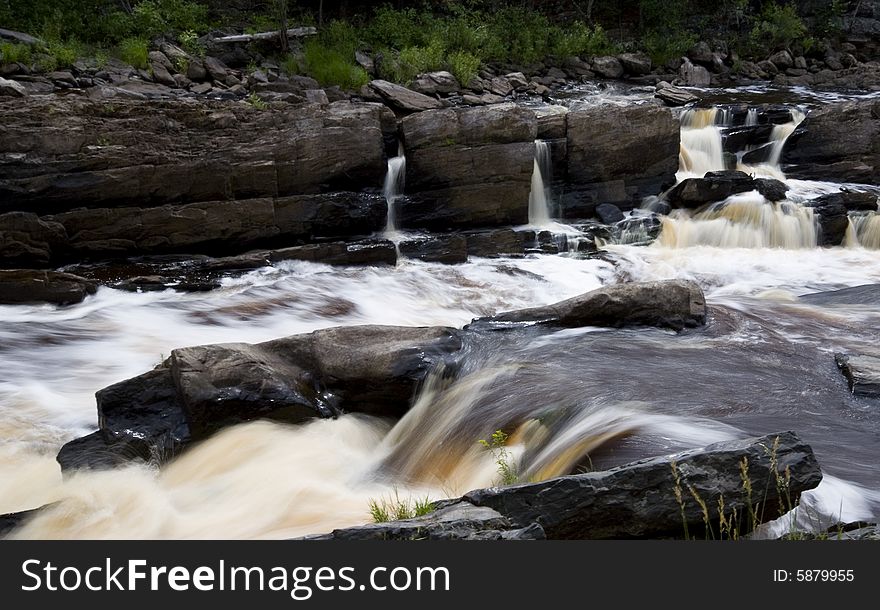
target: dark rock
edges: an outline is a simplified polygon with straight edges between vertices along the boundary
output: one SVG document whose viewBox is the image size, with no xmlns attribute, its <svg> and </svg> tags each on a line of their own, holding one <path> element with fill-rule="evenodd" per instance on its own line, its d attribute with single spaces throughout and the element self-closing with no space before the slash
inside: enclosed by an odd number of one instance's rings
<svg viewBox="0 0 880 610">
<path fill-rule="evenodd" d="M 447 264 L 459 264 L 467 261 L 468 254 L 467 239 L 462 235 L 442 235 L 403 241 L 399 245 L 401 255 L 409 258 L 432 262 L 437 262 Z"/>
<path fill-rule="evenodd" d="M 68 239 L 65 229 L 61 224 L 41 219 L 34 214 L 25 212 L 11 212 L 6 214 L 0 214 L 0 267 L 20 267 L 45 265 L 61 254 L 66 246 Z"/>
<path fill-rule="evenodd" d="M 724 170 L 726 171 L 707 172 L 703 178 L 690 178 L 684 180 L 665 193 L 662 197 L 674 207 L 697 208 L 711 202 L 721 201 L 734 194 L 756 190 L 756 185 L 754 179 L 744 172 L 733 170 Z"/>
<path fill-rule="evenodd" d="M 384 80 L 373 80 L 368 85 L 379 95 L 383 98 L 388 105 L 398 110 L 405 112 L 418 112 L 426 110 L 437 109 L 442 107 L 440 101 L 436 99 Z"/>
<path fill-rule="evenodd" d="M 769 201 L 773 202 L 780 201 L 786 198 L 786 194 L 789 188 L 786 184 L 779 180 L 766 178 L 756 178 L 754 181 L 755 189 Z"/>
<path fill-rule="evenodd" d="M 476 507 L 466 502 L 456 502 L 423 516 L 405 520 L 371 524 L 355 527 L 335 530 L 329 534 L 306 537 L 310 540 L 427 540 L 520 539 L 544 539 L 543 530 L 538 527 L 514 529 L 508 520 L 494 510 L 484 507 Z"/>
<path fill-rule="evenodd" d="M 514 89 L 518 91 L 522 91 L 529 87 L 529 81 L 522 72 L 514 72 L 505 75 L 504 77 L 510 84 Z"/>
<path fill-rule="evenodd" d="M 688 91 L 677 87 L 667 86 L 668 87 L 658 88 L 655 93 L 655 97 L 663 101 L 668 106 L 673 107 L 682 106 L 694 102 L 699 101 L 699 97 Z"/>
<path fill-rule="evenodd" d="M 489 231 L 469 232 L 464 234 L 467 242 L 467 252 L 468 256 L 487 257 L 521 255 L 524 251 L 525 245 L 523 233 L 508 229 L 499 229 Z"/>
<path fill-rule="evenodd" d="M 174 349 L 170 357 L 152 371 L 101 390 L 97 394 L 100 432 L 67 444 L 58 459 L 63 464 L 92 467 L 108 467 L 132 457 L 161 463 L 181 451 L 190 441 L 203 438 L 225 426 L 264 417 L 294 423 L 313 418 L 330 417 L 348 411 L 400 418 L 408 409 L 417 386 L 442 362 L 455 367 L 454 357 L 462 345 L 459 331 L 443 327 L 354 326 L 326 329 L 258 344 L 226 344 Z"/>
<path fill-rule="evenodd" d="M 228 68 L 219 58 L 211 56 L 206 56 L 203 61 L 206 71 L 215 82 L 224 83 L 228 74 Z"/>
<path fill-rule="evenodd" d="M 592 61 L 592 70 L 602 77 L 610 79 L 616 79 L 621 77 L 624 73 L 624 66 L 618 58 L 611 56 L 596 57 Z"/>
<path fill-rule="evenodd" d="M 366 240 L 355 242 L 328 242 L 291 247 L 277 250 L 269 251 L 268 257 L 271 262 L 278 262 L 286 260 L 304 260 L 334 265 L 394 265 L 397 261 L 397 254 L 393 243 L 387 240 Z"/>
<path fill-rule="evenodd" d="M 834 196 L 840 194 L 824 195 L 812 200 L 807 201 L 803 205 L 813 208 L 818 220 L 820 229 L 818 242 L 819 246 L 837 246 L 842 244 L 849 226 L 849 219 L 846 207 L 843 202 L 843 198 Z"/>
<path fill-rule="evenodd" d="M 527 221 L 527 204 L 533 167 L 537 121 L 535 113 L 527 108 L 509 103 L 484 107 L 447 109 L 419 113 L 402 119 L 400 127 L 407 155 L 406 181 L 407 199 L 398 208 L 398 222 L 400 226 L 447 230 L 451 227 L 472 227 L 523 224 Z"/>
<path fill-rule="evenodd" d="M 800 299 L 805 302 L 811 304 L 824 306 L 847 305 L 861 305 L 876 306 L 880 305 L 880 284 L 869 284 L 836 290 L 813 293 L 801 296 Z"/>
<path fill-rule="evenodd" d="M 837 353 L 834 358 L 838 367 L 847 379 L 850 390 L 854 395 L 872 398 L 880 398 L 880 357 L 875 356 L 852 354 L 845 354 Z"/>
<path fill-rule="evenodd" d="M 0 515 L 0 537 L 5 536 L 22 525 L 30 519 L 40 513 L 46 506 L 37 508 L 13 513 L 9 513 Z"/>
<path fill-rule="evenodd" d="M 705 87 L 711 85 L 711 75 L 709 71 L 702 66 L 693 64 L 689 60 L 685 60 L 679 70 L 679 74 L 685 86 Z"/>
<path fill-rule="evenodd" d="M 18 82 L 0 77 L 0 97 L 6 96 L 7 97 L 24 97 L 28 94 L 25 86 Z"/>
<path fill-rule="evenodd" d="M 624 215 L 618 207 L 612 204 L 604 203 L 596 206 L 596 214 L 603 223 L 610 225 L 624 220 Z"/>
<path fill-rule="evenodd" d="M 713 51 L 707 42 L 703 41 L 698 41 L 687 53 L 688 58 L 701 64 L 712 65 L 714 57 Z"/>
<path fill-rule="evenodd" d="M 789 51 L 783 49 L 771 55 L 768 59 L 771 62 L 780 70 L 785 70 L 794 67 L 794 60 Z"/>
<path fill-rule="evenodd" d="M 556 105 L 538 107 L 535 111 L 538 126 L 537 131 L 537 138 L 545 140 L 554 139 L 562 139 L 566 138 L 566 130 L 567 116 L 569 111 L 567 107 Z"/>
<path fill-rule="evenodd" d="M 567 116 L 567 178 L 570 187 L 562 201 L 564 218 L 593 216 L 593 206 L 599 201 L 616 204 L 623 209 L 630 209 L 645 196 L 655 195 L 668 185 L 676 183 L 674 175 L 677 170 L 680 141 L 679 124 L 672 111 L 657 104 L 627 106 L 597 105 L 572 110 Z"/>
<path fill-rule="evenodd" d="M 565 327 L 598 326 L 618 327 L 643 325 L 666 327 L 677 329 L 702 325 L 706 320 L 706 307 L 704 295 L 698 285 L 691 281 L 673 280 L 654 282 L 613 284 L 555 304 L 503 313 L 477 321 L 492 323 L 515 323 L 526 322 Z"/>
<path fill-rule="evenodd" d="M 736 153 L 742 151 L 748 151 L 754 147 L 768 144 L 771 135 L 773 130 L 773 126 L 769 124 L 749 125 L 751 126 L 742 125 L 724 129 L 723 134 L 723 145 L 725 151 Z"/>
<path fill-rule="evenodd" d="M 762 437 L 724 442 L 669 456 L 647 459 L 606 471 L 561 477 L 541 482 L 471 491 L 462 499 L 476 506 L 492 508 L 520 528 L 533 523 L 541 525 L 548 539 L 676 538 L 683 537 L 685 524 L 690 535 L 702 539 L 705 527 L 702 509 L 693 496 L 694 492 L 710 507 L 715 507 L 722 496 L 726 511 L 736 510 L 738 514 L 748 514 L 750 502 L 759 502 L 764 519 L 772 519 L 779 515 L 780 506 L 794 506 L 802 492 L 816 487 L 822 479 L 820 468 L 811 449 L 791 431 Z M 760 490 L 758 500 L 746 494 L 740 474 L 740 464 L 746 459 L 751 489 Z M 778 478 L 786 479 L 790 473 L 787 489 L 777 484 Z M 678 486 L 682 495 L 682 506 L 677 500 L 673 490 Z"/>
<path fill-rule="evenodd" d="M 3 28 L 0 28 L 0 40 L 4 40 L 19 44 L 22 44 L 30 46 L 39 46 L 45 44 L 42 40 L 28 34 Z"/>
<path fill-rule="evenodd" d="M 439 94 L 446 94 L 458 92 L 460 89 L 460 85 L 454 76 L 450 73 L 446 71 L 440 71 L 421 74 L 416 77 L 412 84 L 411 88 L 415 91 L 429 96 L 433 96 Z"/>
<path fill-rule="evenodd" d="M 878 211 L 878 196 L 876 192 L 858 191 L 844 189 L 839 192 L 824 195 L 814 200 L 818 209 L 830 205 L 835 206 L 842 205 L 848 212 L 859 211 Z"/>
<path fill-rule="evenodd" d="M 782 161 L 786 166 L 786 175 L 794 178 L 875 184 L 880 180 L 880 100 L 860 100 L 823 105 L 810 111 L 806 118 L 789 140 L 783 150 Z"/>
<path fill-rule="evenodd" d="M 177 87 L 177 82 L 168 70 L 162 65 L 158 63 L 153 63 L 151 69 L 155 82 L 171 87 Z"/>
<path fill-rule="evenodd" d="M 651 59 L 643 53 L 624 53 L 617 56 L 626 73 L 637 76 L 649 74 L 653 68 Z"/>
<path fill-rule="evenodd" d="M 652 215 L 650 216 L 634 216 L 626 219 L 618 224 L 614 229 L 615 238 L 617 243 L 636 245 L 647 245 L 656 240 L 662 230 L 662 223 L 658 216 Z"/>
<path fill-rule="evenodd" d="M 492 93 L 503 98 L 512 93 L 513 87 L 507 79 L 501 76 L 492 78 L 488 81 L 487 86 L 488 90 Z"/>
<path fill-rule="evenodd" d="M 96 293 L 97 287 L 95 283 L 84 278 L 66 273 L 25 269 L 27 270 L 0 270 L 0 304 L 45 303 L 64 305 L 79 303 L 87 296 Z"/>
</svg>

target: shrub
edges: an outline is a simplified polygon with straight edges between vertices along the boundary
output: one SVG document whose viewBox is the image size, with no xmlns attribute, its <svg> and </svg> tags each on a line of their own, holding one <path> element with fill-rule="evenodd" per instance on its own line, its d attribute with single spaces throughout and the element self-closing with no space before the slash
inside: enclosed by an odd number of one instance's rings
<svg viewBox="0 0 880 610">
<path fill-rule="evenodd" d="M 478 441 L 480 445 L 490 452 L 495 460 L 496 465 L 499 476 L 499 483 L 502 485 L 510 485 L 516 483 L 519 478 L 518 466 L 513 462 L 512 458 L 505 445 L 510 436 L 501 430 L 496 430 L 491 436 L 489 440 L 482 439 Z"/>
<path fill-rule="evenodd" d="M 32 50 L 29 45 L 17 44 L 3 41 L 0 45 L 0 64 L 5 63 L 14 63 L 29 64 L 32 59 Z"/>
<path fill-rule="evenodd" d="M 793 41 L 800 39 L 806 34 L 806 26 L 798 15 L 794 6 L 790 5 L 781 6 L 772 2 L 766 6 L 754 26 L 750 34 L 751 43 L 755 51 L 770 51 L 775 49 L 789 46 Z"/>
<path fill-rule="evenodd" d="M 199 36 L 192 30 L 187 30 L 179 34 L 179 40 L 181 44 L 181 48 L 191 55 L 198 57 L 205 57 L 205 50 L 203 43 L 199 40 Z"/>
<path fill-rule="evenodd" d="M 117 45 L 117 52 L 119 59 L 138 69 L 147 69 L 148 61 L 149 54 L 147 41 L 140 38 L 125 38 Z"/>
<path fill-rule="evenodd" d="M 47 45 L 48 52 L 55 60 L 56 69 L 60 67 L 62 68 L 72 66 L 75 61 L 81 56 L 85 54 L 86 50 L 80 42 L 73 40 L 63 41 L 50 41 Z"/>
<path fill-rule="evenodd" d="M 388 6 L 383 6 L 376 9 L 370 22 L 365 31 L 367 41 L 375 47 L 402 49 L 407 47 L 423 45 L 425 41 L 425 32 L 423 15 L 413 8 L 401 10 L 395 10 Z"/>
<path fill-rule="evenodd" d="M 427 47 L 407 47 L 400 52 L 398 73 L 396 80 L 400 82 L 407 82 L 420 73 L 439 70 L 445 68 L 445 49 L 442 40 L 434 39 Z"/>
<path fill-rule="evenodd" d="M 462 86 L 465 86 L 477 75 L 481 62 L 479 58 L 466 51 L 457 51 L 449 54 L 448 59 L 449 70 L 455 77 Z"/>
<path fill-rule="evenodd" d="M 616 50 L 608 38 L 606 33 L 600 25 L 592 27 L 588 26 L 582 22 L 576 21 L 571 26 L 560 28 L 553 41 L 552 51 L 555 55 L 563 57 L 574 56 L 587 56 L 604 55 L 612 53 Z"/>
<path fill-rule="evenodd" d="M 280 65 L 282 71 L 288 76 L 300 74 L 302 71 L 302 67 L 298 58 L 292 54 L 288 54 L 281 60 Z"/>
<path fill-rule="evenodd" d="M 351 56 L 343 54 L 339 50 L 325 46 L 320 40 L 312 40 L 306 43 L 304 51 L 306 64 L 309 74 L 323 86 L 330 86 L 337 85 L 344 89 L 353 90 L 357 89 L 369 82 L 369 76 L 362 68 L 353 64 L 353 53 Z"/>
<path fill-rule="evenodd" d="M 259 96 L 256 92 L 253 92 L 244 100 L 255 109 L 260 111 L 268 109 L 268 103 Z"/>
<path fill-rule="evenodd" d="M 427 496 L 423 498 L 411 498 L 401 499 L 395 487 L 393 498 L 369 499 L 369 511 L 375 523 L 381 523 L 391 521 L 408 519 L 425 515 L 434 511 L 434 503 Z"/>
<path fill-rule="evenodd" d="M 645 35 L 643 42 L 645 50 L 652 60 L 655 65 L 662 65 L 673 59 L 680 57 L 686 53 L 697 41 L 697 37 L 687 32 L 679 32 L 675 34 L 671 34 L 667 32 L 651 31 Z"/>
</svg>

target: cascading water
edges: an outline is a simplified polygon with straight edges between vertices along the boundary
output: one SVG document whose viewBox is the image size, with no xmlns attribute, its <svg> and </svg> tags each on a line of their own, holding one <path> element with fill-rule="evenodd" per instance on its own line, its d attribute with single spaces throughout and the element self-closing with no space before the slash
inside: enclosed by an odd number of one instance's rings
<svg viewBox="0 0 880 610">
<path fill-rule="evenodd" d="M 396 219 L 396 204 L 404 192 L 405 183 L 406 163 L 405 152 L 401 141 L 398 146 L 398 155 L 388 159 L 387 170 L 383 187 L 383 192 L 387 205 L 387 216 L 385 233 L 391 235 L 397 232 Z"/>
<path fill-rule="evenodd" d="M 781 170 L 779 164 L 786 141 L 804 119 L 806 115 L 798 109 L 791 109 L 792 121 L 782 124 L 774 125 L 769 138 L 770 149 L 766 162 L 755 165 L 737 163 L 737 169 L 758 176 L 774 178 L 780 180 L 785 180 L 785 176 Z"/>
<path fill-rule="evenodd" d="M 850 245 L 858 245 L 870 249 L 880 249 L 880 213 L 874 212 L 854 215 L 850 217 L 853 236 L 855 242 Z"/>
<path fill-rule="evenodd" d="M 745 123 L 746 126 L 754 126 L 758 124 L 758 113 L 756 108 L 748 108 Z"/>
<path fill-rule="evenodd" d="M 550 147 L 547 141 L 541 140 L 535 140 L 535 154 L 529 199 L 528 217 L 530 226 L 545 226 L 551 224 L 551 215 L 550 208 L 552 197 L 550 185 L 552 178 L 552 163 Z"/>
<path fill-rule="evenodd" d="M 689 177 L 702 177 L 707 172 L 725 169 L 722 135 L 720 127 L 716 124 L 718 116 L 719 109 L 714 107 L 688 109 L 683 112 L 681 116 L 679 171 L 677 175 L 679 181 Z"/>
</svg>

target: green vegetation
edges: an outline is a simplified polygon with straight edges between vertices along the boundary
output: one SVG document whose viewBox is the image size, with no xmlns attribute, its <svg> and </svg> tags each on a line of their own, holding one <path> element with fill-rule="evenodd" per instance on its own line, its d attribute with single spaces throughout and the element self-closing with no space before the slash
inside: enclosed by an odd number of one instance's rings
<svg viewBox="0 0 880 610">
<path fill-rule="evenodd" d="M 137 38 L 125 38 L 118 44 L 117 51 L 118 57 L 123 61 L 138 69 L 146 69 L 148 65 L 149 55 L 148 43 L 146 40 Z"/>
<path fill-rule="evenodd" d="M 380 523 L 408 519 L 426 515 L 434 511 L 434 502 L 427 497 L 400 499 L 398 489 L 394 488 L 394 498 L 369 499 L 369 511 L 374 523 Z"/>
<path fill-rule="evenodd" d="M 491 436 L 489 440 L 483 439 L 478 441 L 480 445 L 490 452 L 495 460 L 499 477 L 499 484 L 504 485 L 510 485 L 516 483 L 519 478 L 518 466 L 513 462 L 512 457 L 505 446 L 510 436 L 501 430 L 496 430 Z"/>
<path fill-rule="evenodd" d="M 31 47 L 27 45 L 17 44 L 3 41 L 0 45 L 0 57 L 3 63 L 21 63 L 26 64 L 30 63 L 32 56 L 31 51 Z"/>
<path fill-rule="evenodd" d="M 804 23 L 792 5 L 780 5 L 773 2 L 767 4 L 751 31 L 750 36 L 750 41 L 755 52 L 770 51 L 790 46 L 793 42 L 799 40 L 805 36 L 807 29 Z"/>
<path fill-rule="evenodd" d="M 268 103 L 259 96 L 256 92 L 252 92 L 246 99 L 245 101 L 255 109 L 260 111 L 268 109 Z"/>
</svg>

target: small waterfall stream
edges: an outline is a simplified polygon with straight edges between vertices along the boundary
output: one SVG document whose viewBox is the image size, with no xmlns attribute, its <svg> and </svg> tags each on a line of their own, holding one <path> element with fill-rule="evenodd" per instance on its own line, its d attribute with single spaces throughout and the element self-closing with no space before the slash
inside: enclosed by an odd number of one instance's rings
<svg viewBox="0 0 880 610">
<path fill-rule="evenodd" d="M 406 160 L 405 153 L 402 142 L 398 146 L 398 155 L 388 159 L 386 174 L 383 187 L 383 192 L 387 205 L 387 218 L 385 231 L 386 235 L 392 235 L 397 232 L 396 219 L 396 203 L 403 194 L 405 186 Z"/>
<path fill-rule="evenodd" d="M 552 164 L 550 147 L 547 141 L 541 140 L 535 140 L 535 155 L 529 200 L 528 219 L 530 225 L 539 226 L 545 226 L 551 224 L 551 215 L 550 208 L 552 197 L 550 185 L 552 178 Z"/>
</svg>

